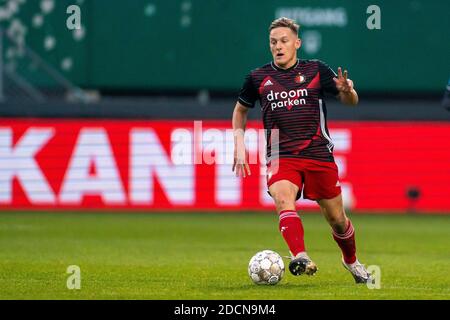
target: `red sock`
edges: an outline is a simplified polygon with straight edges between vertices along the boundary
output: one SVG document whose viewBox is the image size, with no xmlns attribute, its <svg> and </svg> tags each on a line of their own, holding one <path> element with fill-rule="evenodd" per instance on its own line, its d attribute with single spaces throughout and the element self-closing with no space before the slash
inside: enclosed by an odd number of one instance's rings
<svg viewBox="0 0 450 320">
<path fill-rule="evenodd" d="M 279 229 L 291 252 L 295 256 L 299 253 L 305 251 L 304 238 L 304 231 L 303 227 L 302 222 L 296 211 L 290 210 L 284 210 L 280 212 L 279 219 Z"/>
<path fill-rule="evenodd" d="M 338 234 L 333 229 L 333 237 L 336 242 L 341 249 L 345 263 L 350 264 L 354 263 L 356 260 L 356 248 L 354 232 L 355 233 L 352 223 L 349 219 L 347 229 L 343 234 Z"/>
</svg>

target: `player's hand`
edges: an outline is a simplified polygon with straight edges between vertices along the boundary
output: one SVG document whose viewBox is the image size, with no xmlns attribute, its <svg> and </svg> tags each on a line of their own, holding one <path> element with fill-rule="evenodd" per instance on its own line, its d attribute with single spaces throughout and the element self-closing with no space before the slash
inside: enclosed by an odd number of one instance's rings
<svg viewBox="0 0 450 320">
<path fill-rule="evenodd" d="M 244 151 L 240 150 L 240 153 L 237 147 L 235 146 L 234 156 L 234 160 L 232 170 L 236 174 L 236 178 L 241 176 L 245 178 L 247 174 L 249 177 L 251 173 L 249 166 L 247 162 L 247 155 L 244 148 Z"/>
<path fill-rule="evenodd" d="M 342 74 L 342 70 L 340 66 L 338 69 L 338 78 L 333 78 L 333 79 L 339 92 L 348 93 L 353 90 L 353 81 L 349 79 L 348 78 L 348 73 L 346 69 Z"/>
</svg>

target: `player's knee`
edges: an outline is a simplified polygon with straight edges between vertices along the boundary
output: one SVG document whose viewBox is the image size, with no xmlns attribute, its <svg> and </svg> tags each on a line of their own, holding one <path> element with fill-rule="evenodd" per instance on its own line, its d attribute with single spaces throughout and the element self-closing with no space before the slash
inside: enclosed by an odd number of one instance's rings
<svg viewBox="0 0 450 320">
<path fill-rule="evenodd" d="M 345 233 L 345 232 L 347 228 L 347 218 L 344 216 L 333 216 L 328 218 L 330 225 L 335 232 L 340 234 Z"/>
<path fill-rule="evenodd" d="M 291 192 L 275 192 L 271 194 L 274 200 L 275 204 L 278 208 L 283 208 L 289 206 L 295 205 L 295 194 L 294 194 Z"/>
</svg>

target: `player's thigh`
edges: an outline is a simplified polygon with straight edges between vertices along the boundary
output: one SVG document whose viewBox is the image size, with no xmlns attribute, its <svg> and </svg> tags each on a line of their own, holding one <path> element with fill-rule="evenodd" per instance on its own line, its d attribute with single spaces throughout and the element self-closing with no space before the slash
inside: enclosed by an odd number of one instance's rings
<svg viewBox="0 0 450 320">
<path fill-rule="evenodd" d="M 269 193 L 275 200 L 281 196 L 285 197 L 287 195 L 291 196 L 291 195 L 295 190 L 294 200 L 297 200 L 301 191 L 303 187 L 303 179 L 298 167 L 298 161 L 295 159 L 278 159 L 275 164 L 271 162 L 267 170 L 267 182 Z"/>
<path fill-rule="evenodd" d="M 322 212 L 327 220 L 331 226 L 335 226 L 340 227 L 345 229 L 347 217 L 346 216 L 341 193 L 339 195 L 333 198 L 329 199 L 323 199 L 317 200 Z M 344 232 L 345 230 L 341 231 Z"/>
<path fill-rule="evenodd" d="M 322 162 L 310 160 L 308 161 L 304 161 L 305 165 L 303 170 L 304 182 L 304 187 L 303 194 L 304 198 L 316 201 L 324 199 L 332 199 L 341 194 L 341 190 L 338 173 L 338 168 L 334 162 Z"/>
<path fill-rule="evenodd" d="M 279 180 L 269 185 L 269 192 L 272 197 L 273 198 L 278 211 L 283 210 L 295 210 L 295 203 L 300 190 L 298 185 L 297 185 L 291 181 L 287 180 Z"/>
</svg>

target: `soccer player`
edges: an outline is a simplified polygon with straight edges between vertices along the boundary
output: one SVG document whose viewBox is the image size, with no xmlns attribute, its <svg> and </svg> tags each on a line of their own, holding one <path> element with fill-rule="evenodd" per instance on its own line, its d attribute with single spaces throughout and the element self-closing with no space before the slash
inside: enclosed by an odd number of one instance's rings
<svg viewBox="0 0 450 320">
<path fill-rule="evenodd" d="M 338 67 L 338 75 L 326 64 L 318 60 L 302 60 L 297 58 L 297 51 L 301 46 L 301 40 L 298 36 L 299 25 L 289 18 L 280 18 L 273 21 L 269 28 L 270 49 L 273 57 L 273 61 L 250 72 L 246 78 L 234 109 L 232 123 L 235 135 L 235 149 L 233 169 L 239 177 L 251 174 L 246 157 L 243 137 L 249 108 L 253 108 L 258 99 L 260 103 L 267 142 L 267 181 L 269 192 L 274 201 L 279 218 L 279 229 L 292 254 L 289 269 L 293 275 L 314 275 L 318 268 L 307 254 L 304 242 L 304 231 L 302 222 L 296 211 L 296 202 L 303 192 L 303 198 L 316 200 L 332 229 L 332 235 L 342 252 L 342 262 L 345 268 L 350 271 L 357 283 L 365 283 L 372 281 L 369 273 L 356 257 L 355 233 L 353 225 L 345 214 L 338 176 L 338 170 L 333 157 L 333 144 L 327 127 L 324 94 L 330 94 L 337 97 L 342 103 L 353 106 L 358 103 L 358 96 L 347 72 Z"/>
</svg>

